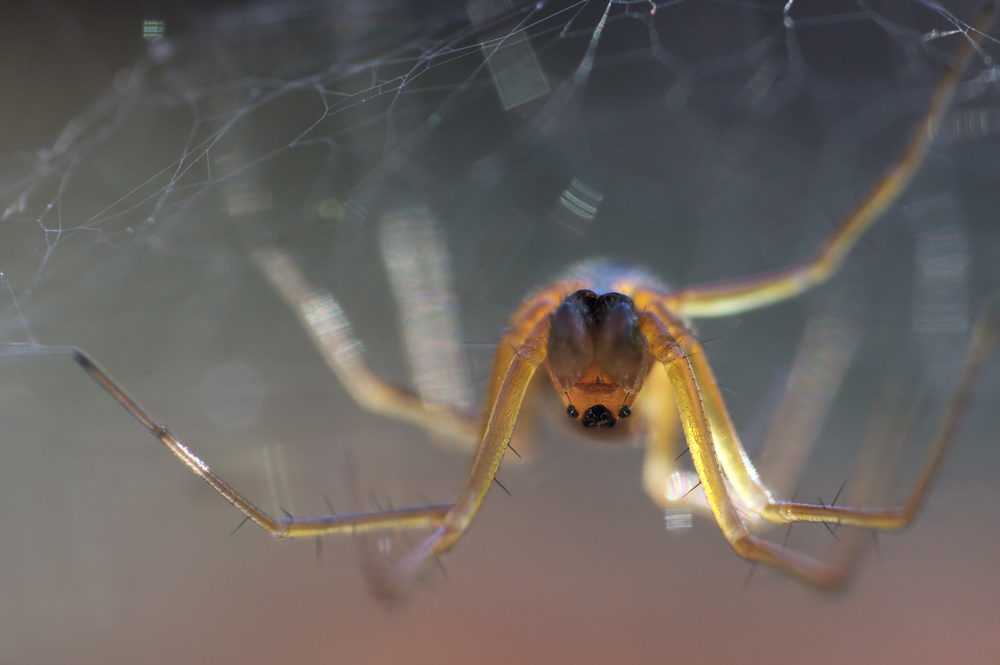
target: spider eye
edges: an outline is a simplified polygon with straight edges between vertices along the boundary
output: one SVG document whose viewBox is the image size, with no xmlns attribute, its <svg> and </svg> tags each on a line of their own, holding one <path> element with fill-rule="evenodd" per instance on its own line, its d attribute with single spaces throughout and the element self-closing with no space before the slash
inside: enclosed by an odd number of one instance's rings
<svg viewBox="0 0 1000 665">
<path fill-rule="evenodd" d="M 631 410 L 629 406 L 625 405 L 621 409 L 618 415 L 619 418 L 628 418 L 631 414 Z"/>
<path fill-rule="evenodd" d="M 575 419 L 579 414 L 578 410 L 572 405 L 569 405 L 566 410 L 568 416 Z"/>
<path fill-rule="evenodd" d="M 597 427 L 608 428 L 614 427 L 616 420 L 611 411 L 603 405 L 598 404 L 591 407 L 584 413 L 581 422 L 585 428 Z"/>
</svg>

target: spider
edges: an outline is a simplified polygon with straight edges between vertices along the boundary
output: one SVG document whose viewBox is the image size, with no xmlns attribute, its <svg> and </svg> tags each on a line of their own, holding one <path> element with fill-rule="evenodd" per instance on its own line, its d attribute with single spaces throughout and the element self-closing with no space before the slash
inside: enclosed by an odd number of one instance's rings
<svg viewBox="0 0 1000 665">
<path fill-rule="evenodd" d="M 840 266 L 851 248 L 907 186 L 934 137 L 956 86 L 995 10 L 989 3 L 950 60 L 925 112 L 903 152 L 809 260 L 771 273 L 670 291 L 645 273 L 592 262 L 581 264 L 562 278 L 530 295 L 513 315 L 510 328 L 498 341 L 482 421 L 421 399 L 380 379 L 367 367 L 345 317 L 333 296 L 309 283 L 292 258 L 273 246 L 256 250 L 254 258 L 278 293 L 297 313 L 329 365 L 359 404 L 371 411 L 408 421 L 444 437 L 477 444 L 464 484 L 450 503 L 315 517 L 269 516 L 231 487 L 138 404 L 82 350 L 68 350 L 84 370 L 195 473 L 255 523 L 277 538 L 296 538 L 391 529 L 425 529 L 428 535 L 381 574 L 379 592 L 394 596 L 409 586 L 440 554 L 452 548 L 468 528 L 487 495 L 509 443 L 529 382 L 541 367 L 561 397 L 568 418 L 597 434 L 641 420 L 647 433 L 644 484 L 655 501 L 668 506 L 708 509 L 735 551 L 748 560 L 765 563 L 811 585 L 828 588 L 843 584 L 852 570 L 853 554 L 825 562 L 763 539 L 751 532 L 750 517 L 781 523 L 804 521 L 852 525 L 869 529 L 901 529 L 913 519 L 943 459 L 974 386 L 997 341 L 1000 324 L 996 310 L 985 315 L 975 329 L 962 373 L 917 479 L 901 507 L 876 508 L 800 503 L 776 499 L 760 478 L 740 442 L 703 349 L 687 324 L 688 319 L 733 315 L 792 298 L 827 280 Z M 676 476 L 672 435 L 680 422 L 695 470 L 687 484 L 701 491 L 682 493 L 666 489 Z"/>
</svg>

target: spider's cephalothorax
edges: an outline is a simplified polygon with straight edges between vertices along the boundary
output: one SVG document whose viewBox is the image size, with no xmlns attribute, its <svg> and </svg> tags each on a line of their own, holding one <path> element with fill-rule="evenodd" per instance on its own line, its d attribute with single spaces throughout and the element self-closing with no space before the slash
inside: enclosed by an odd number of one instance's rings
<svg viewBox="0 0 1000 665">
<path fill-rule="evenodd" d="M 598 295 L 591 290 L 581 289 L 565 298 L 552 314 L 547 349 L 547 369 L 555 387 L 562 396 L 569 416 L 578 420 L 585 427 L 613 428 L 618 419 L 630 416 L 632 402 L 648 370 L 648 346 L 638 327 L 639 314 L 632 299 L 626 295 L 615 292 Z"/>
</svg>

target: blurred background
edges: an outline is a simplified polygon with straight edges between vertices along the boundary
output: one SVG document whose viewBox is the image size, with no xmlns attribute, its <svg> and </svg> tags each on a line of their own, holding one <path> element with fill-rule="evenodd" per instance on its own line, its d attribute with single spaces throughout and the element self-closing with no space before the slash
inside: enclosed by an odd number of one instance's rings
<svg viewBox="0 0 1000 665">
<path fill-rule="evenodd" d="M 182 466 L 66 357 L 42 357 L 47 347 L 83 347 L 220 475 L 267 511 L 303 514 L 449 500 L 463 479 L 469 456 L 445 449 L 411 426 L 367 414 L 352 401 L 248 257 L 258 243 L 278 243 L 341 302 L 375 371 L 404 385 L 415 382 L 407 335 L 406 261 L 434 267 L 458 336 L 453 388 L 475 401 L 485 389 L 493 346 L 522 297 L 576 261 L 598 256 L 645 267 L 672 285 L 690 285 L 778 268 L 807 257 L 901 150 L 975 10 L 975 3 L 564 2 L 501 0 L 438 2 L 107 3 L 89 7 L 41 0 L 0 9 L 0 663 L 263 662 L 539 662 L 994 663 L 1000 655 L 1000 578 L 997 574 L 1000 365 L 989 365 L 923 513 L 907 532 L 880 536 L 848 591 L 824 595 L 739 559 L 707 518 L 673 530 L 640 488 L 641 449 L 582 441 L 542 395 L 524 461 L 504 460 L 501 482 L 462 541 L 405 601 L 389 607 L 368 595 L 351 539 L 276 543 L 251 525 L 237 531 L 241 516 Z M 976 311 L 1000 289 L 1000 141 L 995 38 L 987 38 L 966 73 L 944 127 L 913 184 L 858 246 L 834 280 L 797 300 L 748 314 L 696 324 L 751 456 L 810 456 L 784 495 L 830 502 L 880 431 L 904 442 L 899 461 L 884 468 L 890 501 L 909 485 L 949 395 Z M 821 526 L 799 525 L 787 543 L 820 556 L 835 552 L 838 540 Z M 425 244 L 398 243 L 400 218 L 432 229 Z M 391 537 L 381 543 L 392 557 L 406 542 Z"/>
</svg>

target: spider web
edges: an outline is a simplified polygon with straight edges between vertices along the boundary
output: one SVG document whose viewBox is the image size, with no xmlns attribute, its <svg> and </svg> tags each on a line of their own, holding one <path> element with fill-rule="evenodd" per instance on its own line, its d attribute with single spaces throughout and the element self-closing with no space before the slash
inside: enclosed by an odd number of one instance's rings
<svg viewBox="0 0 1000 665">
<path fill-rule="evenodd" d="M 416 204 L 431 204 L 446 223 L 455 245 L 477 248 L 455 268 L 481 286 L 510 280 L 513 269 L 540 244 L 550 249 L 552 259 L 516 282 L 529 284 L 589 244 L 619 252 L 626 244 L 613 238 L 663 224 L 665 208 L 703 218 L 670 233 L 679 238 L 711 225 L 741 190 L 757 189 L 763 205 L 806 182 L 731 175 L 748 164 L 766 168 L 769 133 L 779 126 L 791 133 L 827 132 L 823 140 L 860 142 L 911 116 L 921 106 L 947 54 L 968 29 L 966 5 L 948 9 L 932 3 L 845 3 L 639 2 L 516 3 L 509 0 L 472 0 L 464 5 L 375 3 L 261 5 L 218 16 L 187 33 L 150 40 L 149 55 L 117 75 L 113 86 L 73 118 L 53 144 L 4 158 L 0 183 L 0 267 L 6 288 L 4 341 L 34 341 L 29 309 L 44 299 L 47 285 L 67 282 L 145 247 L 167 252 L 189 252 L 195 238 L 232 234 L 248 244 L 268 235 L 287 242 L 309 224 L 329 228 L 330 246 L 350 247 L 387 213 Z M 993 84 L 993 70 L 981 68 L 995 46 L 988 40 L 959 100 L 966 107 L 951 121 L 953 140 L 979 141 L 996 127 L 995 110 L 973 104 Z M 722 171 L 712 178 L 686 176 L 666 161 L 685 151 L 682 168 L 696 175 L 709 168 Z M 703 272 L 682 263 L 671 279 L 697 277 Z M 681 196 L 662 192 L 669 182 L 694 188 Z M 355 270 L 357 261 L 338 259 L 343 275 Z M 707 117 L 720 135 L 704 136 Z M 621 172 L 607 175 L 609 162 Z"/>
</svg>

